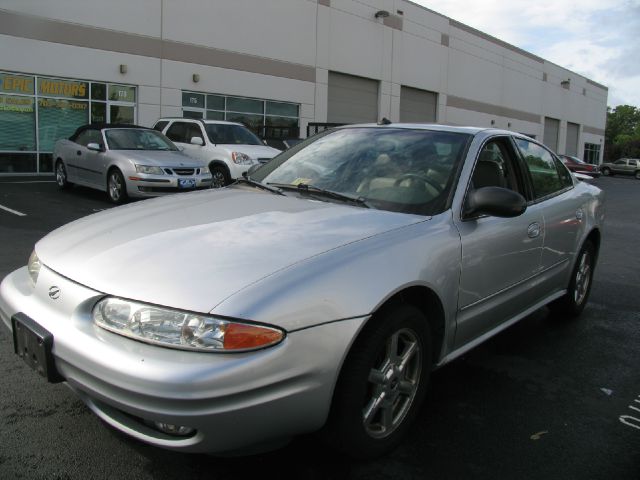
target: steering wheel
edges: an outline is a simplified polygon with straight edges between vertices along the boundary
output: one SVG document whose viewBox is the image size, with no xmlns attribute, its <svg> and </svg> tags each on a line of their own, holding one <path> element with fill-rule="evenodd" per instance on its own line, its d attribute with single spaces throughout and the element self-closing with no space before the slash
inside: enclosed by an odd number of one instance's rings
<svg viewBox="0 0 640 480">
<path fill-rule="evenodd" d="M 437 194 L 443 193 L 444 189 L 440 184 L 433 180 L 423 176 L 416 174 L 409 173 L 401 175 L 394 183 L 394 186 L 400 186 L 404 181 L 409 180 L 410 185 L 417 182 L 421 182 L 423 185 L 427 185 L 436 190 Z"/>
</svg>

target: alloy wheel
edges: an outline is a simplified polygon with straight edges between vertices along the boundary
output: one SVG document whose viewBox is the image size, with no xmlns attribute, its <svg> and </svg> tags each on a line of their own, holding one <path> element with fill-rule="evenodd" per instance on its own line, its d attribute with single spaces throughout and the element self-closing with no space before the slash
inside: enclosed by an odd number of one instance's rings
<svg viewBox="0 0 640 480">
<path fill-rule="evenodd" d="M 574 300 L 576 305 L 581 305 L 586 298 L 591 280 L 591 257 L 588 250 L 584 250 L 581 255 L 580 262 L 576 271 L 574 294 Z"/>
<path fill-rule="evenodd" d="M 366 403 L 362 413 L 362 419 L 366 433 L 375 438 L 383 438 L 389 436 L 403 421 L 412 404 L 418 390 L 422 365 L 422 353 L 419 340 L 415 332 L 409 329 L 405 328 L 397 331 L 388 338 L 383 350 L 376 360 L 374 366 L 370 371 L 368 379 L 368 394 Z"/>
</svg>

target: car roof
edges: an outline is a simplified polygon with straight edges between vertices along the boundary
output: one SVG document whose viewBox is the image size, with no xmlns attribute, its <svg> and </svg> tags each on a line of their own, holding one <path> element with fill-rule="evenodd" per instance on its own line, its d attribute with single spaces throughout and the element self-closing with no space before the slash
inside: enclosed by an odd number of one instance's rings
<svg viewBox="0 0 640 480">
<path fill-rule="evenodd" d="M 157 120 L 156 123 L 163 121 L 171 121 L 176 120 L 192 122 L 198 122 L 204 124 L 212 124 L 233 125 L 237 125 L 245 127 L 242 123 L 219 120 L 203 119 L 192 118 L 176 117 L 162 117 Z"/>
<path fill-rule="evenodd" d="M 131 124 L 125 124 L 103 123 L 91 123 L 78 127 L 70 138 L 71 139 L 75 139 L 81 133 L 88 130 L 97 130 L 119 128 L 123 128 L 132 129 L 130 128 L 149 130 L 149 128 L 137 125 Z"/>
<path fill-rule="evenodd" d="M 453 126 L 441 124 L 427 123 L 392 123 L 376 123 L 354 124 L 344 125 L 336 128 L 340 129 L 358 127 L 364 127 L 369 128 L 373 127 L 380 128 L 393 128 L 416 129 L 430 130 L 444 132 L 466 133 L 474 135 L 482 132 L 486 132 L 512 135 L 525 136 L 515 132 L 496 129 L 466 126 Z"/>
</svg>

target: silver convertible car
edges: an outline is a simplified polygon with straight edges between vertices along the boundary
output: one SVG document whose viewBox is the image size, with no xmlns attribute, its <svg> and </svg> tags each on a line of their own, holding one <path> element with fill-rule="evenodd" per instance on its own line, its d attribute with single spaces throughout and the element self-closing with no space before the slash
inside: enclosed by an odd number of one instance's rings
<svg viewBox="0 0 640 480">
<path fill-rule="evenodd" d="M 360 459 L 380 455 L 396 447 L 417 416 L 431 372 L 547 304 L 558 320 L 580 315 L 588 299 L 602 235 L 603 195 L 597 187 L 575 180 L 559 159 L 535 140 L 504 130 L 387 123 L 344 127 L 321 133 L 290 149 L 229 187 L 156 199 L 94 214 L 57 229 L 38 242 L 27 265 L 5 277 L 0 287 L 0 317 L 13 333 L 15 352 L 50 382 L 64 381 L 104 422 L 138 439 L 160 447 L 187 452 L 245 452 L 272 447 L 296 435 L 316 431 L 334 448 Z"/>
<path fill-rule="evenodd" d="M 69 139 L 59 140 L 54 147 L 55 171 L 57 185 L 63 189 L 75 184 L 106 191 L 110 201 L 117 204 L 123 203 L 130 197 L 148 197 L 183 191 L 210 188 L 212 183 L 212 177 L 208 167 L 201 162 L 187 157 L 164 135 L 154 130 L 133 125 L 101 124 L 91 124 L 80 127 Z"/>
</svg>

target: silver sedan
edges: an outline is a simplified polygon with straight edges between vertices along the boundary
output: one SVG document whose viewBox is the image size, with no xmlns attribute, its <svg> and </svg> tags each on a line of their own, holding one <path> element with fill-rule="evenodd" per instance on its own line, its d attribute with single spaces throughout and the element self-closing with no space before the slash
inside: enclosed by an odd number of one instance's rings
<svg viewBox="0 0 640 480">
<path fill-rule="evenodd" d="M 296 435 L 319 430 L 332 447 L 358 458 L 377 456 L 396 447 L 417 417 L 431 372 L 547 304 L 559 320 L 579 315 L 587 304 L 602 235 L 603 195 L 597 187 L 576 180 L 553 153 L 531 138 L 507 131 L 425 125 L 390 124 L 350 126 L 322 133 L 290 149 L 230 187 L 150 201 L 91 215 L 52 232 L 37 243 L 28 265 L 8 275 L 0 286 L 0 317 L 13 333 L 15 352 L 50 382 L 65 381 L 101 419 L 118 430 L 158 447 L 188 452 L 239 452 L 271 448 Z"/>
<path fill-rule="evenodd" d="M 207 188 L 212 185 L 212 177 L 208 166 L 183 154 L 171 141 L 160 132 L 142 127 L 120 125 L 92 124 L 81 127 L 68 139 L 59 140 L 54 147 L 55 172 L 57 185 L 63 189 L 75 184 L 106 191 L 110 201 L 117 204 L 123 203 L 130 197 L 148 197 L 177 192 Z"/>
</svg>

